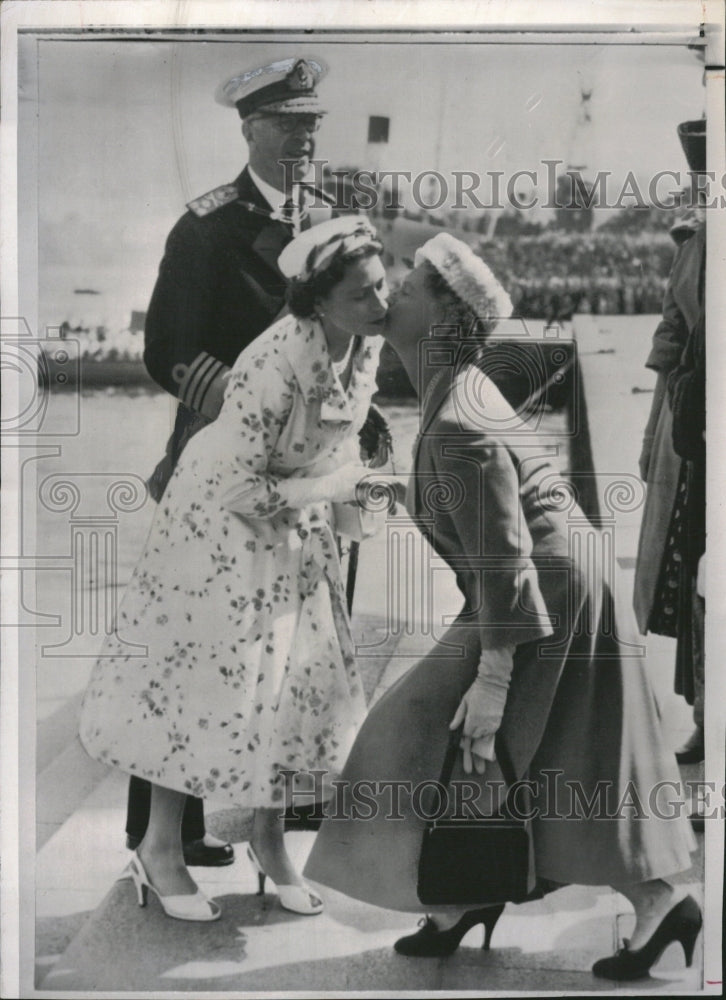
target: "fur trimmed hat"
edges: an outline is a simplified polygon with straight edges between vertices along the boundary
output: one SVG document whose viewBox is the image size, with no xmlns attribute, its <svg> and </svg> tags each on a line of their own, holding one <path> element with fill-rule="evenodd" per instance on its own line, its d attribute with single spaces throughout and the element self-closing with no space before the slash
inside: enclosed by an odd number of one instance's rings
<svg viewBox="0 0 726 1000">
<path fill-rule="evenodd" d="M 472 309 L 486 332 L 492 331 L 500 320 L 510 317 L 513 308 L 510 297 L 483 260 L 476 255 L 468 245 L 443 231 L 431 239 L 416 251 L 414 262 L 418 266 L 424 259 L 437 271 L 455 294 Z"/>
</svg>

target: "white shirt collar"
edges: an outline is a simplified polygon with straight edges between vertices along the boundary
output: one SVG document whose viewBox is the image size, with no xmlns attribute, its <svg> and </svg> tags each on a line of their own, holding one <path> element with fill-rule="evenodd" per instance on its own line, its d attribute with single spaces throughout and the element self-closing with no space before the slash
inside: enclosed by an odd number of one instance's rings
<svg viewBox="0 0 726 1000">
<path fill-rule="evenodd" d="M 274 187 L 265 181 L 248 164 L 248 171 L 253 181 L 273 211 L 280 213 L 289 196 Z"/>
</svg>

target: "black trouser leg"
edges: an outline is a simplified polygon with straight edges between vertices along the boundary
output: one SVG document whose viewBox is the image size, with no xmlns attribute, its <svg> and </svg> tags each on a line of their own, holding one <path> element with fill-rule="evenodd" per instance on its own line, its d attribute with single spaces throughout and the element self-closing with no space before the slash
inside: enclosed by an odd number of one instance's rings
<svg viewBox="0 0 726 1000">
<path fill-rule="evenodd" d="M 147 781 L 132 775 L 129 782 L 127 809 L 126 831 L 127 835 L 139 839 L 143 839 L 148 824 L 151 794 L 151 784 Z M 192 796 L 187 796 L 182 822 L 182 841 L 185 843 L 203 838 L 205 834 L 205 828 L 203 800 Z"/>
</svg>

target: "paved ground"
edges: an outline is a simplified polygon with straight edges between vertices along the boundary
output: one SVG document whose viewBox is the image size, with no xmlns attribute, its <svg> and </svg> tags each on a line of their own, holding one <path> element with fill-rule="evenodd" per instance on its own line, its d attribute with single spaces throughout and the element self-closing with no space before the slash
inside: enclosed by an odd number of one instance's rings
<svg viewBox="0 0 726 1000">
<path fill-rule="evenodd" d="M 38 746 L 38 851 L 36 867 L 36 983 L 44 993 L 124 990 L 257 993 L 261 991 L 359 991 L 472 990 L 478 994 L 530 990 L 609 992 L 611 984 L 593 979 L 589 970 L 594 959 L 611 952 L 633 923 L 628 903 L 607 889 L 569 887 L 536 903 L 507 908 L 495 932 L 492 952 L 481 953 L 474 930 L 454 957 L 444 960 L 410 960 L 395 955 L 390 946 L 398 935 L 415 927 L 417 917 L 380 910 L 326 891 L 326 912 L 310 919 L 281 911 L 274 894 L 255 897 L 255 880 L 239 845 L 235 865 L 221 870 L 197 869 L 201 887 L 221 901 L 225 916 L 216 925 L 186 925 L 166 919 L 154 901 L 143 912 L 137 907 L 130 882 L 121 876 L 128 856 L 122 844 L 126 778 L 91 763 L 75 740 L 69 740 L 87 665 L 74 665 L 39 691 L 42 722 Z M 355 613 L 361 655 L 368 659 L 365 677 L 375 699 L 431 645 L 432 628 L 424 613 L 426 593 L 414 587 L 428 554 L 426 544 L 402 515 L 387 528 L 408 546 L 409 562 L 390 560 L 391 538 L 384 534 L 362 549 Z M 648 390 L 649 377 L 640 366 L 652 323 L 606 318 L 582 324 L 586 377 L 593 448 L 603 474 L 623 474 L 636 469 L 638 437 L 649 403 L 648 393 L 631 393 L 633 384 Z M 672 692 L 673 642 L 648 639 L 648 663 L 669 738 L 675 747 L 690 730 L 690 712 Z M 685 970 L 678 946 L 668 948 L 652 977 L 623 992 L 692 994 L 701 987 L 700 949 L 692 970 Z M 633 523 L 616 533 L 619 585 L 624 596 L 632 588 Z M 209 829 L 239 841 L 244 839 L 249 817 L 242 812 L 209 810 Z M 459 602 L 451 574 L 438 573 L 434 604 L 439 615 L 458 611 Z M 304 864 L 314 833 L 288 834 L 291 850 L 300 868 Z M 698 854 L 693 869 L 680 878 L 698 894 L 702 859 Z M 619 354 L 597 354 L 604 342 Z M 398 605 L 395 595 L 409 594 L 408 604 Z M 683 777 L 697 777 L 699 770 L 693 767 Z"/>
</svg>

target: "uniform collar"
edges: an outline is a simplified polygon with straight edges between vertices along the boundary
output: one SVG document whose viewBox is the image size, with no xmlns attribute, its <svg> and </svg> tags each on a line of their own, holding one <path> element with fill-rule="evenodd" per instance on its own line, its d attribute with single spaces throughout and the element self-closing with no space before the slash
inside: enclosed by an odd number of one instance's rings
<svg viewBox="0 0 726 1000">
<path fill-rule="evenodd" d="M 271 209 L 275 212 L 280 212 L 290 196 L 277 189 L 265 181 L 248 165 L 248 172 L 250 177 Z"/>
</svg>

